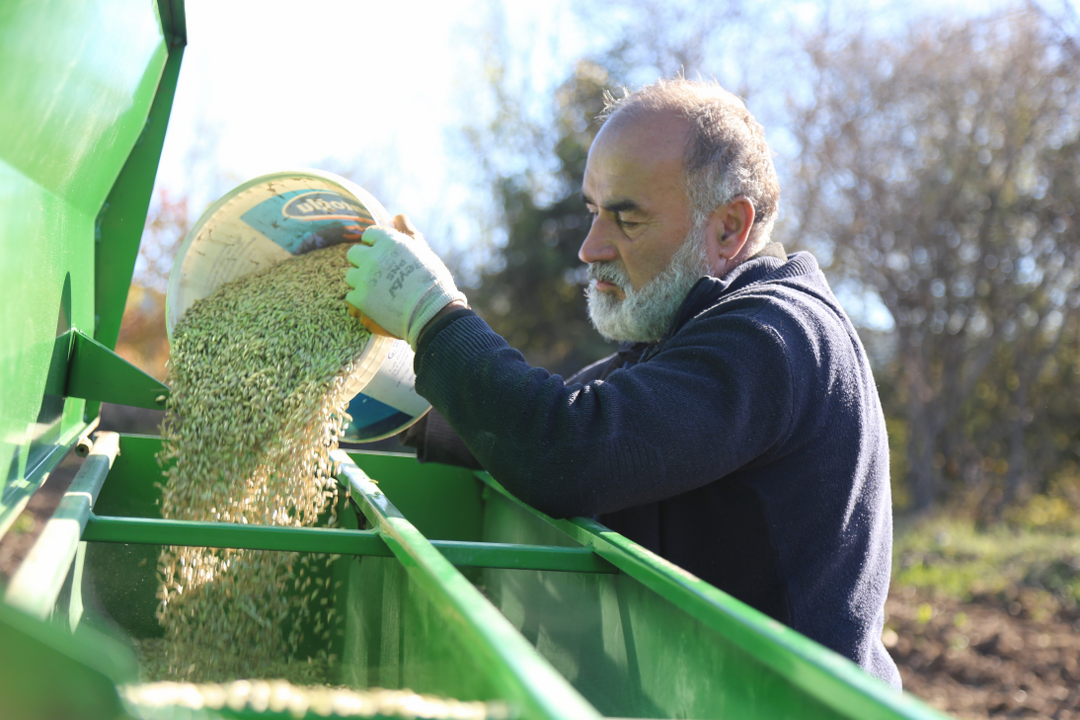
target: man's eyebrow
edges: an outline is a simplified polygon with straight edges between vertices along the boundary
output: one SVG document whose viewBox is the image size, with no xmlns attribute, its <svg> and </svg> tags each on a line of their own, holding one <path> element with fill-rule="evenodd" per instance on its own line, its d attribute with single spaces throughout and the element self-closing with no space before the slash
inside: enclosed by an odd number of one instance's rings
<svg viewBox="0 0 1080 720">
<path fill-rule="evenodd" d="M 635 201 L 630 199 L 621 199 L 610 202 L 603 206 L 605 210 L 615 213 L 620 213 L 640 210 L 641 206 Z"/>
<path fill-rule="evenodd" d="M 641 210 L 641 206 L 636 201 L 629 199 L 620 199 L 608 203 L 602 206 L 604 210 L 614 213 L 620 213 L 632 211 Z M 581 192 L 581 200 L 587 205 L 597 205 L 588 196 L 585 192 Z"/>
</svg>

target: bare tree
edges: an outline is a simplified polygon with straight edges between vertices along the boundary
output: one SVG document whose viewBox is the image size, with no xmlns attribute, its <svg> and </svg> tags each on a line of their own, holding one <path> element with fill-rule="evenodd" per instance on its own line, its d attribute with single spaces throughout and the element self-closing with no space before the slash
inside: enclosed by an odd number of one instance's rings
<svg viewBox="0 0 1080 720">
<path fill-rule="evenodd" d="M 827 260 L 834 277 L 881 299 L 895 323 L 894 394 L 886 400 L 906 424 L 908 477 L 915 507 L 926 508 L 945 493 L 963 488 L 995 489 L 997 501 L 1008 501 L 1053 464 L 1046 452 L 1035 452 L 1041 394 L 1052 390 L 1055 353 L 1076 329 L 1075 317 L 1080 303 L 1080 255 L 1075 214 L 1080 198 L 1080 79 L 1070 43 L 1042 14 L 1026 10 L 938 29 L 915 29 L 899 40 L 822 36 L 809 49 L 816 78 L 812 102 L 802 109 L 794 129 L 801 147 L 795 203 L 801 240 Z"/>
</svg>

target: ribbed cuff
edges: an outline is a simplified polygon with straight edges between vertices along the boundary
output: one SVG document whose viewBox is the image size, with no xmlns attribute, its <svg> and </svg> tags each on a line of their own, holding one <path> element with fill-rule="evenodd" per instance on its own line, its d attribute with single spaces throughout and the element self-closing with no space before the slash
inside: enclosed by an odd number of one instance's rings
<svg viewBox="0 0 1080 720">
<path fill-rule="evenodd" d="M 425 349 L 430 343 L 433 338 L 446 327 L 457 319 L 468 316 L 479 316 L 472 310 L 467 308 L 463 308 L 454 311 L 434 322 L 428 330 L 422 334 L 417 343 L 417 347 L 414 351 L 417 358 L 422 355 Z"/>
<path fill-rule="evenodd" d="M 441 310 L 454 301 L 468 302 L 462 292 L 448 293 L 438 286 L 434 286 L 430 289 L 434 292 L 434 297 L 426 298 L 418 305 L 418 311 L 411 319 L 409 325 L 409 336 L 405 338 L 415 353 L 419 338 L 425 327 Z"/>
<path fill-rule="evenodd" d="M 436 398 L 448 398 L 459 392 L 461 379 L 474 367 L 477 358 L 493 350 L 509 349 L 509 345 L 478 316 L 470 311 L 460 310 L 449 314 L 438 323 L 447 322 L 445 326 L 435 327 L 423 336 L 414 361 L 414 367 L 417 377 L 416 390 L 437 408 Z"/>
</svg>

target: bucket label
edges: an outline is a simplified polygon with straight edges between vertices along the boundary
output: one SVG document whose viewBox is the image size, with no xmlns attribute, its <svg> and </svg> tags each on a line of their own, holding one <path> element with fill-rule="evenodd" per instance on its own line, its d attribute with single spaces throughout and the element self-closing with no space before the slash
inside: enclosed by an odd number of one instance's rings
<svg viewBox="0 0 1080 720">
<path fill-rule="evenodd" d="M 240 218 L 248 225 L 293 255 L 342 243 L 356 243 L 365 229 L 376 223 L 370 211 L 356 199 L 328 190 L 301 189 L 283 192 L 269 197 L 246 211 Z"/>
<path fill-rule="evenodd" d="M 415 375 L 412 368 L 414 356 L 407 342 L 397 340 L 393 344 L 379 371 L 350 403 L 348 411 L 353 418 L 344 435 L 345 439 L 360 442 L 366 442 L 380 439 L 396 434 L 412 424 L 430 409 L 430 404 L 415 392 Z"/>
<path fill-rule="evenodd" d="M 354 220 L 364 218 L 370 221 L 371 217 L 361 203 L 353 199 L 347 198 L 337 193 L 326 191 L 302 192 L 287 200 L 281 210 L 283 216 L 304 221 L 311 221 L 335 219 Z"/>
<path fill-rule="evenodd" d="M 356 442 L 367 442 L 385 438 L 395 434 L 411 424 L 417 418 L 362 392 L 356 395 L 349 404 L 348 413 L 353 418 L 344 435 L 344 439 Z"/>
</svg>

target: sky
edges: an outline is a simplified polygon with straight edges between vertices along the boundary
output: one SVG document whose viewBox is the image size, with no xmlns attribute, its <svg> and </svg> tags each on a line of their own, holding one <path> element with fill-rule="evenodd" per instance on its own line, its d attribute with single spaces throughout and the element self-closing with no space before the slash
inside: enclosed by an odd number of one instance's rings
<svg viewBox="0 0 1080 720">
<path fill-rule="evenodd" d="M 439 128 L 423 121 L 416 109 L 433 105 L 447 108 L 455 71 L 454 62 L 430 62 L 425 56 L 434 49 L 446 48 L 455 20 L 443 4 L 424 4 L 426 21 L 404 32 L 400 3 L 317 2 L 308 4 L 186 1 L 188 39 L 160 169 L 160 184 L 183 190 L 200 179 L 188 174 L 193 152 L 212 156 L 211 162 L 238 182 L 261 174 L 333 161 L 371 167 L 370 174 L 382 174 L 396 163 L 412 168 L 423 158 L 444 154 Z M 414 173 L 421 186 L 438 182 L 424 173 Z"/>
<path fill-rule="evenodd" d="M 478 43 L 488 16 L 486 0 L 371 2 L 367 0 L 314 0 L 308 3 L 186 0 L 188 39 L 159 171 L 158 184 L 174 193 L 191 193 L 197 212 L 217 198 L 212 194 L 262 174 L 303 167 L 346 170 L 392 211 L 427 216 L 441 204 L 462 205 L 468 191 L 459 164 L 470 161 L 460 153 L 462 127 L 472 120 L 485 70 Z M 558 27 L 567 20 L 562 0 L 538 8 L 532 3 L 508 3 L 505 26 L 513 33 L 573 36 L 571 29 Z M 552 68 L 566 66 L 572 51 L 567 43 L 566 60 L 550 57 Z M 217 185 L 208 181 L 207 172 L 226 175 Z"/>
</svg>

